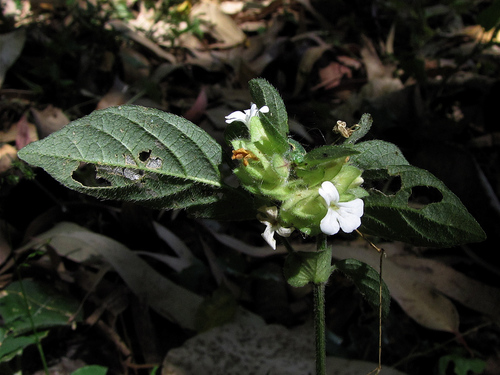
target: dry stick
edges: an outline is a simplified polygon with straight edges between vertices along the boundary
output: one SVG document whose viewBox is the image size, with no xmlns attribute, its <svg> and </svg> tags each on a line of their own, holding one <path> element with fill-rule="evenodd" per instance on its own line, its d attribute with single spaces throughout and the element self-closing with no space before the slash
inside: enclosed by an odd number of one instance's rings
<svg viewBox="0 0 500 375">
<path fill-rule="evenodd" d="M 377 368 L 371 371 L 368 375 L 378 375 L 382 368 L 381 362 L 382 352 L 382 311 L 383 313 L 382 304 L 382 272 L 383 258 L 385 255 L 385 251 L 381 248 L 378 247 L 370 241 L 358 230 L 355 231 L 366 241 L 378 252 L 380 253 L 379 270 L 379 328 L 378 351 L 378 364 Z"/>
</svg>

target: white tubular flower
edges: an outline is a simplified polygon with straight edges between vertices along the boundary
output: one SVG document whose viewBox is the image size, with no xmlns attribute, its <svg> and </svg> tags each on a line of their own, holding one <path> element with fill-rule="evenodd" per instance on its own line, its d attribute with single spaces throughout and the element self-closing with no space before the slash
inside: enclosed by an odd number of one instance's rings
<svg viewBox="0 0 500 375">
<path fill-rule="evenodd" d="M 276 241 L 274 237 L 275 233 L 283 237 L 289 237 L 295 228 L 285 228 L 280 225 L 278 221 L 278 209 L 275 205 L 271 207 L 262 207 L 258 210 L 262 212 L 266 215 L 259 215 L 259 221 L 266 225 L 266 229 L 261 235 L 272 248 L 276 251 Z"/>
<path fill-rule="evenodd" d="M 259 113 L 269 113 L 269 106 L 264 106 L 258 109 L 256 104 L 252 103 L 250 109 L 243 111 L 245 112 L 239 111 L 232 112 L 232 113 L 225 117 L 227 123 L 229 124 L 235 121 L 240 121 L 244 123 L 248 126 L 252 117 L 259 116 Z"/>
<path fill-rule="evenodd" d="M 340 197 L 337 188 L 329 181 L 324 181 L 319 189 L 319 193 L 325 201 L 328 208 L 327 215 L 320 221 L 320 228 L 322 232 L 328 235 L 334 235 L 341 229 L 346 233 L 350 233 L 356 229 L 361 225 L 361 216 L 363 215 L 364 205 L 364 201 L 358 198 L 348 202 L 339 202 Z"/>
</svg>

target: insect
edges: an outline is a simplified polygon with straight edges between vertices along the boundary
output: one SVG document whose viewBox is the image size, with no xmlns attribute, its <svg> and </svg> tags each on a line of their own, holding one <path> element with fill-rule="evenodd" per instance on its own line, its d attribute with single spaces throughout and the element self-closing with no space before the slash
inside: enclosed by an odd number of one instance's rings
<svg viewBox="0 0 500 375">
<path fill-rule="evenodd" d="M 333 129 L 334 132 L 339 133 L 345 138 L 349 138 L 358 127 L 361 127 L 357 124 L 356 124 L 350 128 L 347 127 L 347 123 L 339 120 L 336 124 Z"/>
</svg>

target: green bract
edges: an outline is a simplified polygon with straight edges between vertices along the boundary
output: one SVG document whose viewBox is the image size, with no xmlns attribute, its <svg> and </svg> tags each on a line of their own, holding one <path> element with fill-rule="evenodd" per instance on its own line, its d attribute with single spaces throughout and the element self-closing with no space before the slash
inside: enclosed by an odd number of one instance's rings
<svg viewBox="0 0 500 375">
<path fill-rule="evenodd" d="M 320 223 L 327 213 L 328 209 L 324 199 L 319 194 L 319 188 L 323 182 L 328 181 L 334 184 L 340 196 L 339 202 L 345 202 L 368 195 L 360 186 L 363 181 L 361 177 L 362 171 L 349 163 L 350 156 L 359 153 L 351 146 L 323 146 L 308 153 L 299 143 L 287 137 L 288 126 L 282 125 L 286 118 L 280 110 L 284 106 L 279 95 L 269 88 L 265 80 L 254 80 L 254 86 L 263 86 L 255 100 L 265 94 L 272 96 L 273 107 L 263 106 L 259 109 L 256 104 L 252 104 L 251 108 L 243 112 L 237 111 L 225 117 L 229 125 L 228 133 L 239 134 L 229 141 L 233 148 L 233 159 L 240 160 L 240 165 L 233 170 L 243 187 L 254 195 L 261 197 L 280 207 L 278 218 L 279 224 L 285 227 L 297 229 L 308 235 L 314 235 L 320 233 Z M 231 129 L 237 122 L 244 123 L 249 132 L 238 132 Z"/>
</svg>

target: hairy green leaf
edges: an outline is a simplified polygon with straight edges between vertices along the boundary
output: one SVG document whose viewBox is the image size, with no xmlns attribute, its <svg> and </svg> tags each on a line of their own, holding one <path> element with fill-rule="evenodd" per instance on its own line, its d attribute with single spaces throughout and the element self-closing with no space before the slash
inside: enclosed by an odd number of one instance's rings
<svg viewBox="0 0 500 375">
<path fill-rule="evenodd" d="M 294 252 L 288 255 L 285 261 L 284 270 L 284 274 L 287 281 L 292 287 L 301 287 L 311 283 L 319 284 L 327 282 L 332 271 L 331 261 L 332 249 L 330 248 L 325 249 L 327 250 L 314 252 Z"/>
<path fill-rule="evenodd" d="M 380 276 L 377 271 L 367 264 L 355 259 L 344 259 L 333 264 L 333 271 L 337 270 L 341 272 L 351 279 L 359 291 L 370 305 L 378 312 L 380 301 Z M 382 280 L 382 317 L 386 318 L 389 312 L 391 298 L 389 290 L 386 284 Z"/>
<path fill-rule="evenodd" d="M 443 183 L 429 172 L 410 165 L 395 165 L 387 167 L 388 176 L 399 177 L 401 182 L 401 188 L 393 195 L 386 195 L 378 190 L 372 189 L 369 196 L 364 198 L 365 208 L 361 231 L 378 236 L 422 246 L 453 246 L 464 243 L 473 242 L 479 242 L 485 239 L 485 234 L 480 226 L 463 205 L 457 196 L 450 191 Z M 435 197 L 433 202 L 421 204 L 413 203 L 410 199 L 415 188 L 423 188 Z"/>
<path fill-rule="evenodd" d="M 410 165 L 398 147 L 394 144 L 378 140 L 361 142 L 353 147 L 361 153 L 351 157 L 350 161 L 364 171 L 362 176 L 366 181 L 375 180 L 400 181 L 401 185 L 394 194 L 385 194 L 375 189 L 370 189 L 370 196 L 364 198 L 365 204 L 365 213 L 362 219 L 362 230 L 367 233 L 390 239 L 403 241 L 417 245 L 428 246 L 452 246 L 469 242 L 478 242 L 485 239 L 485 234 L 479 225 L 463 205 L 457 196 L 452 193 L 443 183 L 429 172 Z M 415 199 L 416 193 L 424 191 L 422 203 Z"/>
<path fill-rule="evenodd" d="M 201 129 L 183 118 L 155 109 L 136 106 L 120 106 L 96 111 L 85 117 L 74 121 L 59 131 L 42 140 L 32 143 L 19 151 L 19 157 L 30 164 L 43 168 L 56 179 L 66 186 L 77 191 L 101 198 L 126 200 L 147 203 L 158 208 L 180 208 L 211 203 L 219 199 L 216 192 L 221 185 L 218 167 L 221 161 L 221 149 L 217 142 Z"/>
<path fill-rule="evenodd" d="M 349 145 L 327 145 L 325 146 L 317 147 L 309 152 L 304 156 L 304 160 L 303 164 L 307 164 L 308 167 L 310 167 L 321 164 L 341 158 L 345 158 L 348 156 L 354 155 L 360 153 L 356 149 Z"/>
<path fill-rule="evenodd" d="M 357 128 L 353 129 L 354 131 L 350 137 L 346 139 L 345 143 L 354 143 L 356 142 L 367 134 L 371 127 L 373 122 L 372 116 L 370 114 L 364 113 L 366 114 L 363 114 L 358 124 Z"/>
<path fill-rule="evenodd" d="M 387 176 L 386 171 L 387 167 L 391 165 L 410 165 L 398 147 L 391 143 L 379 140 L 373 140 L 360 143 L 354 146 L 354 149 L 358 151 L 358 155 L 353 155 L 350 160 L 356 166 L 365 171 L 364 178 L 378 178 L 382 176 Z"/>
<path fill-rule="evenodd" d="M 268 114 L 260 114 L 260 116 L 264 125 L 269 124 L 273 127 L 280 136 L 286 138 L 289 131 L 288 122 L 288 115 L 282 98 L 277 90 L 266 80 L 261 78 L 253 79 L 249 82 L 249 87 L 251 95 L 256 105 L 260 108 L 266 104 L 270 110 Z"/>
</svg>

